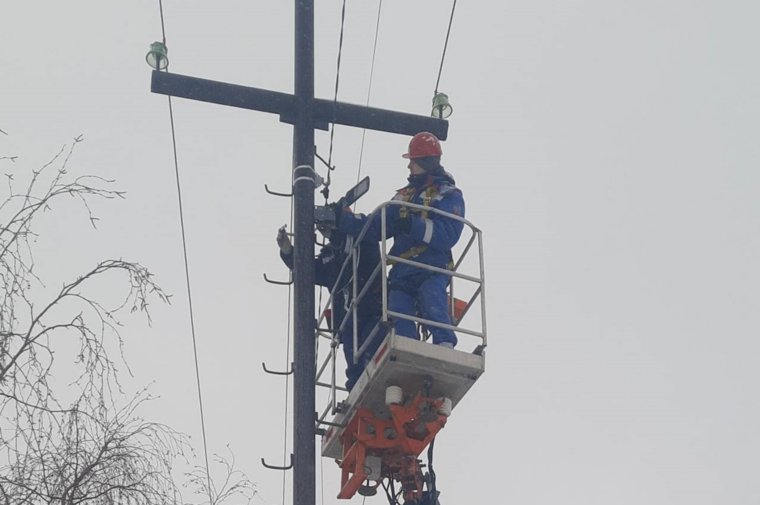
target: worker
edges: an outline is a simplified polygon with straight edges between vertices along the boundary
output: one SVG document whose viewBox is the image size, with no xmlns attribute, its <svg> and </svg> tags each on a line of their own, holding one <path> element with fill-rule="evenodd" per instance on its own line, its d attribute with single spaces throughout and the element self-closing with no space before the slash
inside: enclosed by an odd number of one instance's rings
<svg viewBox="0 0 760 505">
<path fill-rule="evenodd" d="M 349 309 L 353 296 L 352 278 L 353 270 L 351 263 L 347 265 L 339 279 L 339 274 L 353 246 L 353 239 L 333 227 L 319 226 L 319 230 L 327 240 L 314 260 L 315 276 L 315 284 L 332 290 L 332 330 L 336 332 L 342 345 L 347 366 L 346 371 L 346 388 L 350 391 L 361 376 L 364 369 L 382 340 L 382 332 L 378 332 L 355 364 L 354 359 L 353 322 Z M 362 346 L 373 329 L 379 323 L 382 310 L 380 274 L 373 280 L 373 285 L 359 301 L 357 308 L 358 348 Z M 377 242 L 362 241 L 358 247 L 357 284 L 358 295 L 380 261 L 380 254 Z M 280 250 L 280 256 L 284 263 L 292 270 L 293 266 L 293 247 L 284 226 L 278 230 L 276 241 Z M 342 324 L 346 316 L 348 320 Z M 338 331 L 342 325 L 343 331 Z"/>
<path fill-rule="evenodd" d="M 386 211 L 386 236 L 395 238 L 389 254 L 441 269 L 452 268 L 452 248 L 460 238 L 464 225 L 462 221 L 433 212 L 389 204 Z M 454 178 L 441 166 L 442 149 L 438 138 L 430 132 L 420 132 L 412 137 L 407 152 L 401 156 L 408 159 L 408 184 L 396 192 L 393 200 L 412 203 L 432 209 L 437 209 L 464 218 L 463 194 L 455 185 Z M 399 262 L 392 267 L 388 277 L 388 310 L 449 325 L 451 321 L 447 292 L 451 276 L 420 267 Z M 368 216 L 352 213 L 348 207 L 338 213 L 337 228 L 355 238 L 369 221 L 366 237 L 377 241 L 381 239 L 381 217 L 377 214 Z M 453 330 L 430 325 L 423 325 L 431 335 L 434 344 L 452 348 L 457 344 L 457 338 Z M 412 320 L 396 318 L 394 326 L 397 335 L 418 339 L 416 325 Z"/>
</svg>

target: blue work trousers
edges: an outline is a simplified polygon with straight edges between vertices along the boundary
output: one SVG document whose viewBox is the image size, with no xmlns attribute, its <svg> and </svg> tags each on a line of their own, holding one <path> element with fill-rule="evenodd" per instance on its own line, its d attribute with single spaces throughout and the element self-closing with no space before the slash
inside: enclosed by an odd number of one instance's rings
<svg viewBox="0 0 760 505">
<path fill-rule="evenodd" d="M 367 364 L 372 358 L 379 345 L 385 337 L 385 332 L 379 331 L 373 336 L 373 340 L 359 357 L 356 364 L 354 362 L 354 355 L 353 328 L 350 316 L 346 328 L 341 334 L 341 341 L 346 362 L 346 388 L 350 391 L 361 376 Z M 358 341 L 358 349 L 364 344 L 368 337 L 380 319 L 377 315 L 376 317 L 360 318 L 358 329 L 359 336 Z"/>
<path fill-rule="evenodd" d="M 451 325 L 447 292 L 450 277 L 444 274 L 425 271 L 420 272 L 394 279 L 392 274 L 389 283 L 388 310 Z M 452 343 L 455 347 L 458 339 L 452 330 L 429 325 L 422 325 L 431 333 L 434 344 Z M 413 338 L 417 338 L 415 323 L 409 320 L 396 318 L 394 326 L 397 335 Z"/>
</svg>

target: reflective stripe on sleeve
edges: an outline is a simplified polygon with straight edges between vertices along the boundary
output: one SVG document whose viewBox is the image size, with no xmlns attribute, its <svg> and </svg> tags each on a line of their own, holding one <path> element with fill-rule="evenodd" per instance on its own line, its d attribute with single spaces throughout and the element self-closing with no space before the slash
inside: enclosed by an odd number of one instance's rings
<svg viewBox="0 0 760 505">
<path fill-rule="evenodd" d="M 422 240 L 424 243 L 429 244 L 432 239 L 433 231 L 433 223 L 431 219 L 426 218 L 425 220 L 424 218 L 425 226 L 425 231 Z"/>
</svg>

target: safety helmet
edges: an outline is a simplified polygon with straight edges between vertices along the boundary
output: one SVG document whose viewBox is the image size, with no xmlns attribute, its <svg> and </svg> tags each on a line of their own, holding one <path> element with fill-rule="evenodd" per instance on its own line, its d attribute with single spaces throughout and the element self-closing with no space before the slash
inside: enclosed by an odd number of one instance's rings
<svg viewBox="0 0 760 505">
<path fill-rule="evenodd" d="M 408 152 L 402 155 L 403 158 L 412 159 L 426 157 L 442 156 L 442 151 L 441 146 L 438 138 L 433 134 L 429 132 L 420 132 L 413 136 L 409 143 Z"/>
</svg>

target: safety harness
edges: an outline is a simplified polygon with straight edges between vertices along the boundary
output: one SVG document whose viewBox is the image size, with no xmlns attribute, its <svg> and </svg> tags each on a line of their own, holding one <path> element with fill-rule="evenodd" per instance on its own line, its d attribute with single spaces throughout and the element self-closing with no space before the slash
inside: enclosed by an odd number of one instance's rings
<svg viewBox="0 0 760 505">
<path fill-rule="evenodd" d="M 429 208 L 433 198 L 439 194 L 438 185 L 429 185 L 425 190 L 423 197 L 423 210 L 412 209 L 413 212 L 418 212 L 423 220 L 428 218 L 428 212 L 427 208 Z M 417 256 L 422 253 L 429 247 L 426 243 L 413 247 L 399 254 L 398 257 L 405 259 L 409 259 Z M 410 202 L 416 193 L 417 188 L 409 187 L 399 191 L 394 199 L 406 202 Z M 403 219 L 408 217 L 410 208 L 403 206 L 399 210 L 399 216 Z M 389 265 L 394 264 L 395 260 L 388 260 Z"/>
</svg>

